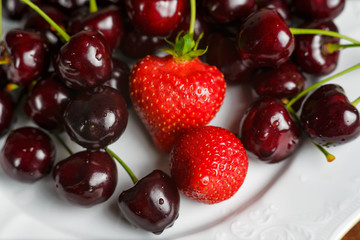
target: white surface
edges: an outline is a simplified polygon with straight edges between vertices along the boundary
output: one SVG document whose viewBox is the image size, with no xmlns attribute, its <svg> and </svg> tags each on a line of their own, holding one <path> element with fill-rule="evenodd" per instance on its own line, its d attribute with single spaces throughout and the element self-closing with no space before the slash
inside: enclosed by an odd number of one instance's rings
<svg viewBox="0 0 360 240">
<path fill-rule="evenodd" d="M 244 184 L 236 195 L 229 200 L 215 205 L 204 205 L 182 197 L 180 215 L 174 226 L 158 236 L 132 227 L 120 219 L 116 204 L 117 198 L 121 191 L 132 186 L 130 178 L 119 165 L 119 182 L 115 194 L 105 203 L 89 208 L 83 208 L 71 205 L 60 199 L 55 191 L 51 177 L 47 177 L 34 184 L 19 183 L 7 177 L 0 168 L 0 239 L 22 239 L 26 238 L 39 239 L 212 239 L 270 240 L 277 239 L 291 240 L 295 239 L 308 240 L 334 240 L 339 238 L 360 218 L 360 138 L 347 144 L 329 150 L 337 157 L 334 162 L 328 163 L 320 152 L 307 141 L 295 156 L 279 164 L 269 165 L 253 159 L 249 160 L 249 170 Z M 168 156 L 157 152 L 135 114 L 131 110 L 128 126 L 123 136 L 110 147 L 126 162 L 140 179 L 156 167 L 167 171 Z M 210 124 L 226 127 L 236 133 L 242 113 L 250 102 L 247 89 L 237 86 L 232 86 L 228 88 L 224 104 L 216 117 Z M 347 1 L 346 9 L 336 21 L 341 33 L 360 40 L 360 1 Z M 333 81 L 343 86 L 350 100 L 357 98 L 360 94 L 360 70 L 357 70 Z M 342 51 L 339 65 L 335 72 L 338 72 L 356 64 L 360 61 L 360 49 L 352 49 Z M 57 161 L 68 156 L 61 146 L 58 146 Z M 69 142 L 73 150 L 81 150 L 76 145 Z M 16 25 L 5 23 L 5 29 Z"/>
</svg>

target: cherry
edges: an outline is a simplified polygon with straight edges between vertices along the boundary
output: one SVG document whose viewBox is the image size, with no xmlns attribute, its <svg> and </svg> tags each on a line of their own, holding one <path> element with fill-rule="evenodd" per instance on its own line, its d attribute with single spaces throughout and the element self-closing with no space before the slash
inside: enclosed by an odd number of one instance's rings
<svg viewBox="0 0 360 240">
<path fill-rule="evenodd" d="M 269 67 L 257 69 L 254 73 L 251 78 L 252 85 L 257 94 L 261 96 L 270 96 L 281 99 L 290 99 L 303 90 L 305 86 L 306 80 L 305 76 L 303 74 L 299 69 L 295 63 L 288 61 L 278 67 L 274 68 Z"/>
<path fill-rule="evenodd" d="M 63 44 L 63 40 L 61 38 L 57 33 L 37 12 L 33 11 L 26 18 L 24 25 L 24 29 L 40 31 L 48 42 L 50 50 L 54 53 L 58 51 Z M 66 29 L 68 21 L 68 17 L 62 12 L 58 9 L 53 6 L 49 5 L 44 5 L 40 7 L 51 19 L 61 26 Z"/>
<path fill-rule="evenodd" d="M 180 196 L 174 181 L 165 173 L 159 170 L 155 170 L 137 182 L 136 185 L 129 189 L 122 192 L 118 198 L 118 204 L 121 214 L 127 221 L 136 226 L 159 235 L 165 229 L 173 225 L 179 214 L 179 210 Z"/>
<path fill-rule="evenodd" d="M 1 90 L 0 93 L 0 136 L 4 135 L 8 130 L 13 120 L 15 109 L 13 108 L 15 108 L 12 97 L 11 96 L 7 91 Z"/>
<path fill-rule="evenodd" d="M 3 0 L 2 4 L 5 16 L 8 18 L 15 20 L 19 20 L 23 18 L 27 13 L 30 9 L 29 7 L 20 0 Z M 39 0 L 33 0 L 34 3 L 38 5 L 39 4 L 43 1 Z"/>
<path fill-rule="evenodd" d="M 152 36 L 165 36 L 169 34 L 176 29 L 186 12 L 187 0 L 124 0 L 128 16 L 132 25 L 144 34 Z"/>
<path fill-rule="evenodd" d="M 343 10 L 345 6 L 345 0 L 335 0 L 337 1 L 331 0 L 292 0 L 292 4 L 294 8 L 295 13 L 299 16 L 306 19 L 312 19 L 329 20 L 333 19 L 340 14 Z"/>
<path fill-rule="evenodd" d="M 261 160 L 270 163 L 275 163 L 283 160 L 295 152 L 298 148 L 301 142 L 301 131 L 299 125 L 295 122 L 285 106 L 279 99 L 271 97 L 261 97 L 249 108 L 243 117 L 240 126 L 239 135 L 246 150 L 254 155 Z"/>
<path fill-rule="evenodd" d="M 339 51 L 329 52 L 329 49 L 327 48 L 328 44 L 339 44 L 339 38 L 328 36 L 318 35 L 295 35 L 296 45 L 294 53 L 294 60 L 300 67 L 303 71 L 310 74 L 319 75 L 325 75 L 330 73 L 335 70 L 338 62 L 339 55 Z M 302 28 L 306 28 L 328 30 L 337 32 L 338 30 L 336 25 L 332 21 L 322 22 L 318 22 L 315 21 L 302 25 Z"/>
<path fill-rule="evenodd" d="M 118 90 L 121 93 L 125 100 L 128 107 L 131 106 L 130 94 L 129 89 L 129 81 L 130 69 L 128 65 L 126 63 L 119 59 L 115 58 L 113 58 L 113 69 L 111 78 L 105 83 L 105 85 L 113 88 Z"/>
<path fill-rule="evenodd" d="M 78 16 L 74 21 L 69 23 L 70 27 L 69 33 L 74 34 L 82 30 L 86 30 L 91 29 L 99 32 L 103 35 L 107 42 L 111 50 L 116 49 L 119 45 L 124 33 L 124 27 L 123 18 L 118 7 L 114 5 L 109 6 L 90 14 L 89 15 L 87 11 L 85 17 L 83 13 L 79 13 L 81 14 L 76 13 Z"/>
<path fill-rule="evenodd" d="M 127 126 L 128 114 L 125 101 L 120 92 L 112 88 L 104 86 L 100 86 L 90 91 L 82 92 L 71 101 L 67 106 L 64 112 L 64 123 L 67 134 L 68 133 L 72 140 L 87 149 L 95 149 L 104 148 L 108 145 L 116 141 L 122 134 Z"/>
<path fill-rule="evenodd" d="M 48 54 L 49 50 L 45 39 L 38 33 L 22 30 L 13 29 L 7 32 L 5 36 L 5 41 L 7 48 L 6 48 L 9 55 L 9 63 L 3 66 L 7 74 L 8 81 L 20 85 L 26 85 L 37 79 L 48 69 L 50 60 Z"/>
<path fill-rule="evenodd" d="M 114 192 L 117 184 L 117 167 L 111 156 L 106 151 L 83 151 L 74 154 L 56 164 L 53 171 L 53 177 L 58 194 L 65 200 L 73 204 L 88 207 L 101 203 L 109 199 Z"/>
<path fill-rule="evenodd" d="M 35 86 L 32 89 L 26 100 L 24 107 L 25 113 L 39 126 L 47 130 L 55 130 L 59 131 L 63 129 L 63 113 L 65 108 L 68 104 L 73 96 L 73 93 L 59 80 L 57 75 L 54 73 L 49 76 L 37 82 Z"/>
<path fill-rule="evenodd" d="M 79 8 L 88 4 L 89 0 L 50 0 L 49 2 L 55 6 L 63 12 L 69 16 L 70 16 L 73 11 Z"/>
<path fill-rule="evenodd" d="M 260 10 L 249 16 L 241 26 L 238 34 L 237 45 L 239 53 L 246 64 L 256 66 L 274 66 L 279 65 L 287 61 L 295 48 L 294 38 L 289 29 L 289 28 L 281 16 L 274 9 L 260 9 Z"/>
<path fill-rule="evenodd" d="M 349 101 L 346 96 L 342 87 L 336 84 L 326 84 L 315 90 L 305 101 L 303 105 L 300 117 L 302 125 L 309 137 L 317 144 L 325 146 L 335 146 L 352 140 L 360 134 L 360 127 L 359 112 Z"/>
<path fill-rule="evenodd" d="M 244 0 L 240 1 L 224 0 L 208 0 L 206 1 L 202 1 L 202 7 L 207 10 L 207 13 L 218 23 L 228 23 L 237 20 L 243 20 L 257 9 L 256 0 Z"/>
<path fill-rule="evenodd" d="M 258 2 L 257 0 L 258 7 L 259 9 L 264 8 L 268 8 L 276 10 L 281 16 L 285 21 L 285 22 L 289 24 L 291 20 L 291 15 L 290 10 L 288 4 L 286 0 L 259 0 Z"/>
<path fill-rule="evenodd" d="M 92 30 L 83 30 L 72 36 L 68 42 L 61 48 L 55 60 L 54 67 L 60 78 L 69 88 L 76 89 L 89 89 L 101 85 L 111 77 L 112 67 L 113 69 L 111 52 L 104 37 L 99 32 Z"/>
<path fill-rule="evenodd" d="M 229 83 L 242 83 L 248 80 L 253 70 L 253 68 L 244 64 L 244 62 L 241 58 L 236 49 L 236 43 L 234 39 L 228 36 L 221 32 L 210 34 L 207 40 L 208 45 L 208 49 L 205 55 L 207 61 L 210 65 L 214 65 L 224 74 L 225 80 Z"/>
<path fill-rule="evenodd" d="M 50 137 L 45 133 L 39 129 L 32 127 L 22 127 L 10 132 L 5 141 L 5 143 L 0 153 L 0 163 L 5 172 L 11 177 L 19 181 L 32 183 L 43 177 L 51 171 L 55 156 L 55 147 Z"/>
</svg>

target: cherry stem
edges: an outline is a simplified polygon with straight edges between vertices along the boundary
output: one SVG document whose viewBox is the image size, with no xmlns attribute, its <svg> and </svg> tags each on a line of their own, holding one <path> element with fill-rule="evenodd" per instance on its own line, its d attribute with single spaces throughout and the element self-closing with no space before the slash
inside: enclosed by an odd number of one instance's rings
<svg viewBox="0 0 360 240">
<path fill-rule="evenodd" d="M 353 47 L 360 47 L 360 44 L 337 44 L 330 43 L 326 44 L 326 51 L 331 54 L 332 53 L 339 50 Z"/>
<path fill-rule="evenodd" d="M 60 26 L 56 23 L 44 12 L 36 5 L 29 0 L 20 0 L 23 2 L 33 9 L 35 11 L 40 15 L 59 33 L 66 42 L 69 41 L 70 37 Z"/>
<path fill-rule="evenodd" d="M 312 34 L 329 36 L 341 39 L 343 39 L 347 40 L 356 44 L 360 44 L 360 41 L 338 33 L 338 32 L 326 30 L 316 29 L 311 29 L 293 28 L 289 28 L 291 32 L 293 35 L 297 35 Z"/>
<path fill-rule="evenodd" d="M 2 57 L 4 58 L 0 58 L 0 65 L 6 65 L 10 63 L 10 58 L 8 57 Z"/>
<path fill-rule="evenodd" d="M 195 30 L 196 13 L 196 0 L 190 0 L 190 19 L 189 34 L 193 35 Z"/>
<path fill-rule="evenodd" d="M 114 158 L 118 161 L 128 174 L 132 180 L 135 185 L 138 181 L 138 179 L 135 175 L 131 170 L 120 157 L 108 148 L 104 149 Z"/>
<path fill-rule="evenodd" d="M 343 71 L 336 74 L 325 79 L 316 83 L 299 93 L 289 101 L 286 105 L 287 108 L 289 108 L 298 100 L 303 96 L 309 92 L 315 89 L 325 83 L 331 80 L 341 76 L 354 70 L 358 68 L 360 68 L 360 63 Z"/>
<path fill-rule="evenodd" d="M 52 133 L 52 134 L 57 141 L 63 146 L 70 155 L 74 155 L 73 154 L 72 150 L 68 147 L 64 140 L 56 133 Z"/>
<path fill-rule="evenodd" d="M 323 147 L 313 142 L 314 145 L 325 155 L 328 162 L 331 162 L 335 160 L 335 156 L 331 154 Z"/>
<path fill-rule="evenodd" d="M 360 103 L 360 97 L 358 97 L 358 98 L 354 100 L 351 104 L 355 107 Z"/>
<path fill-rule="evenodd" d="M 98 11 L 98 9 L 97 5 L 96 0 L 90 0 L 89 3 L 89 11 L 90 13 L 94 13 Z"/>
</svg>

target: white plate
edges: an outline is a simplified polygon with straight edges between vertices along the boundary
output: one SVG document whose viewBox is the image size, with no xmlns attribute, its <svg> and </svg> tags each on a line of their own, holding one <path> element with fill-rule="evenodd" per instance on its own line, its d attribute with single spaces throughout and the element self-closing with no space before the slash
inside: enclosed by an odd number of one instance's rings
<svg viewBox="0 0 360 240">
<path fill-rule="evenodd" d="M 268 239 L 335 240 L 343 236 L 360 217 L 360 138 L 347 144 L 329 150 L 337 157 L 334 162 L 328 163 L 320 152 L 307 141 L 296 155 L 282 163 L 270 165 L 250 158 L 248 174 L 244 184 L 234 197 L 224 202 L 214 205 L 206 205 L 197 203 L 182 196 L 180 215 L 174 226 L 158 236 L 130 226 L 119 217 L 116 201 L 121 191 L 132 186 L 130 178 L 119 165 L 119 182 L 115 194 L 105 203 L 89 208 L 83 208 L 71 205 L 60 199 L 55 191 L 51 177 L 47 177 L 34 184 L 20 183 L 8 178 L 0 168 L 0 238 L 67 239 L 245 239 Z M 126 162 L 140 179 L 156 167 L 168 171 L 168 156 L 160 153 L 156 150 L 135 114 L 131 110 L 128 126 L 123 136 L 110 147 Z M 250 102 L 247 90 L 240 86 L 232 86 L 228 88 L 224 104 L 216 117 L 210 124 L 224 127 L 237 132 L 241 115 Z M 360 2 L 347 0 L 345 11 L 335 21 L 341 33 L 360 40 Z M 360 69 L 333 81 L 343 86 L 350 100 L 356 99 L 360 94 Z M 335 73 L 357 64 L 360 60 L 360 49 L 352 49 L 341 52 L 339 65 Z M 62 147 L 58 146 L 57 161 L 68 156 Z M 3 28 L 8 29 L 17 25 L 6 21 Z M 73 151 L 82 149 L 69 141 Z"/>
</svg>

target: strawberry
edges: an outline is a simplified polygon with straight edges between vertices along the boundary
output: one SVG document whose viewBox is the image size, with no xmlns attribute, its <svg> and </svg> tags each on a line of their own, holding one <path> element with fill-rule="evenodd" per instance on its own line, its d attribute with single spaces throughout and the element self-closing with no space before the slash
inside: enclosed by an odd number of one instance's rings
<svg viewBox="0 0 360 240">
<path fill-rule="evenodd" d="M 217 68 L 208 65 L 202 62 L 197 58 L 190 61 L 176 61 L 172 54 L 164 57 L 147 56 L 138 62 L 132 70 L 130 77 L 130 94 L 133 104 L 135 110 L 140 117 L 152 137 L 155 144 L 161 151 L 170 152 L 172 146 L 175 140 L 182 131 L 209 123 L 218 111 L 224 99 L 226 86 L 223 75 Z"/>
<path fill-rule="evenodd" d="M 171 174 L 178 188 L 185 196 L 206 204 L 212 204 L 220 202 L 230 198 L 236 193 L 243 183 L 248 169 L 248 158 L 245 150 L 240 140 L 232 133 L 224 128 L 212 126 L 203 126 L 186 131 L 176 142 L 170 154 L 170 166 Z"/>
</svg>

